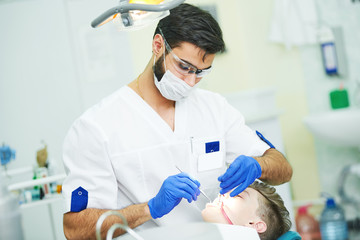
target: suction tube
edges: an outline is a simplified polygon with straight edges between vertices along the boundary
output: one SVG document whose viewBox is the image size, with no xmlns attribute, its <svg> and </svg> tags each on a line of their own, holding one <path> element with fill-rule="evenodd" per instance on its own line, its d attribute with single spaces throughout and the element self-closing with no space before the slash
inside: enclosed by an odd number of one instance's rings
<svg viewBox="0 0 360 240">
<path fill-rule="evenodd" d="M 338 192 L 341 199 L 344 203 L 358 203 L 358 201 L 353 199 L 353 197 L 348 197 L 345 191 L 345 184 L 346 180 L 349 175 L 358 175 L 356 176 L 360 177 L 360 164 L 350 164 L 352 165 L 345 166 L 342 171 L 340 175 L 340 178 L 338 184 Z"/>
<path fill-rule="evenodd" d="M 112 225 L 108 231 L 106 236 L 106 240 L 110 240 L 113 239 L 113 234 L 115 230 L 119 228 L 124 230 L 137 240 L 144 240 L 144 239 L 132 230 L 128 225 L 126 218 L 121 214 L 115 211 L 107 211 L 100 216 L 96 224 L 96 236 L 97 240 L 101 240 L 101 227 L 103 223 L 107 217 L 113 215 L 117 216 L 121 219 L 123 223 L 116 223 Z"/>
</svg>

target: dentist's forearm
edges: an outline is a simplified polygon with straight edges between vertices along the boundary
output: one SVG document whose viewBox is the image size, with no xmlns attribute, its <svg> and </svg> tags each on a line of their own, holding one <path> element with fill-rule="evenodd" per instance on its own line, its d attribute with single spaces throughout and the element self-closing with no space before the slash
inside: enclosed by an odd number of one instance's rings
<svg viewBox="0 0 360 240">
<path fill-rule="evenodd" d="M 105 212 L 110 210 L 100 209 L 93 209 L 89 208 L 84 210 L 80 212 L 69 212 L 64 214 L 63 221 L 64 231 L 65 235 L 68 240 L 77 239 L 96 239 L 96 223 L 99 217 Z M 120 210 L 116 210 L 124 216 L 127 220 L 130 228 L 134 228 L 152 219 L 150 213 L 147 203 L 138 204 L 129 206 Z M 109 216 L 104 222 L 101 229 L 101 233 L 102 239 L 105 239 L 107 231 L 113 224 L 118 223 L 122 223 L 121 219 L 116 216 Z M 119 229 L 115 231 L 113 238 L 125 233 L 125 231 Z"/>
<path fill-rule="evenodd" d="M 275 149 L 271 148 L 266 151 L 261 157 L 253 157 L 258 161 L 260 165 L 262 170 L 262 175 L 259 179 L 271 185 L 278 185 L 282 184 L 291 180 L 292 175 L 293 171 L 291 166 L 282 153 L 281 153 Z"/>
</svg>

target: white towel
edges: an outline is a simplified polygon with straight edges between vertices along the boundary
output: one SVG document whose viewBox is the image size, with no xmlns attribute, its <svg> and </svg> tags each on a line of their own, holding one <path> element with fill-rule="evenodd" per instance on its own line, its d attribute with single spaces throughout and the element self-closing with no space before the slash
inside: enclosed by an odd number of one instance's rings
<svg viewBox="0 0 360 240">
<path fill-rule="evenodd" d="M 299 46 L 307 44 L 312 44 L 317 43 L 317 38 L 318 18 L 315 4 L 313 0 L 275 0 L 274 10 L 269 37 L 269 40 L 277 43 L 281 43 L 285 45 L 288 50 L 293 46 Z"/>
</svg>

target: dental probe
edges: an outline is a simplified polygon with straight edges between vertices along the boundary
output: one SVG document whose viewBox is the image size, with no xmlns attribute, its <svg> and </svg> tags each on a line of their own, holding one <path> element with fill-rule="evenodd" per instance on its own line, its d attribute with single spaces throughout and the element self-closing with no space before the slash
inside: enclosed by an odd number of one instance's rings
<svg viewBox="0 0 360 240">
<path fill-rule="evenodd" d="M 210 201 L 208 202 L 212 202 L 210 198 L 204 193 L 204 191 L 199 188 L 201 194 L 204 194 L 202 195 Z M 177 168 L 182 174 L 183 172 L 179 167 L 175 165 L 176 169 Z"/>
</svg>

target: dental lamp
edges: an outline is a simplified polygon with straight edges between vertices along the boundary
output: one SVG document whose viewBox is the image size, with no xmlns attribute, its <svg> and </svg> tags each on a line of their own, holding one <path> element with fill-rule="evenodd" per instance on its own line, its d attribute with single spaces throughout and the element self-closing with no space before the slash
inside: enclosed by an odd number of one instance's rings
<svg viewBox="0 0 360 240">
<path fill-rule="evenodd" d="M 170 14 L 169 10 L 179 5 L 186 0 L 120 0 L 119 5 L 115 7 L 109 9 L 105 12 L 92 21 L 91 26 L 94 28 L 101 26 L 113 20 L 119 23 L 120 30 L 135 30 L 143 27 L 150 24 L 155 21 L 162 19 Z"/>
</svg>

